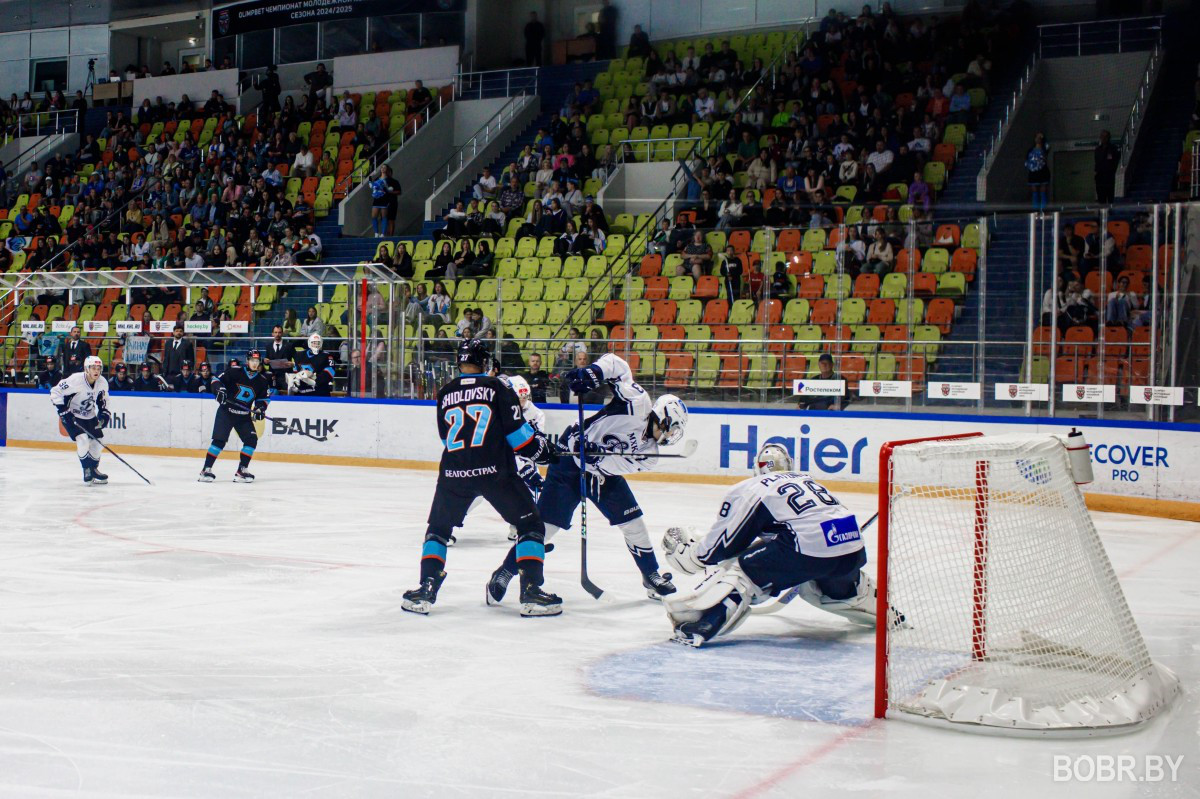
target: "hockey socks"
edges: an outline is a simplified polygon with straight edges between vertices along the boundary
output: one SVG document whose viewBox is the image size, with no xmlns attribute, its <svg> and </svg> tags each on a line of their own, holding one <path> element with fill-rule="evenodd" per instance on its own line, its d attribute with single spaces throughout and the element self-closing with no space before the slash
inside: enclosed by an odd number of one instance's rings
<svg viewBox="0 0 1200 799">
<path fill-rule="evenodd" d="M 511 548 L 511 552 L 514 554 L 516 567 L 520 574 L 522 587 L 529 585 L 540 586 L 544 583 L 544 568 L 545 546 L 541 541 L 531 540 L 519 540 L 515 547 Z M 506 555 L 506 567 L 508 562 Z"/>
<path fill-rule="evenodd" d="M 422 548 L 421 569 L 421 578 L 422 582 L 429 578 L 433 578 L 443 573 L 446 561 L 447 546 L 439 540 L 428 536 Z"/>
<path fill-rule="evenodd" d="M 212 466 L 222 450 L 222 448 L 214 443 L 208 448 L 205 458 L 203 470 L 210 470 Z"/>
<path fill-rule="evenodd" d="M 624 536 L 629 551 L 642 575 L 647 576 L 658 571 L 659 566 L 651 543 L 648 530 L 642 517 L 634 519 L 618 526 Z"/>
<path fill-rule="evenodd" d="M 239 466 L 239 471 L 245 470 L 247 466 L 248 466 L 255 451 L 254 447 L 244 445 L 240 451 Z"/>
</svg>

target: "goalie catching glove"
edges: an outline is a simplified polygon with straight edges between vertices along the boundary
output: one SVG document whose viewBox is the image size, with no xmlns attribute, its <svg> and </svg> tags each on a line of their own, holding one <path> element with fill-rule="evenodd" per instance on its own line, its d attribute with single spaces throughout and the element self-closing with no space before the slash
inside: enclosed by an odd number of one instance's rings
<svg viewBox="0 0 1200 799">
<path fill-rule="evenodd" d="M 691 528 L 672 527 L 668 529 L 662 541 L 662 546 L 666 560 L 671 564 L 674 569 L 687 574 L 693 574 L 705 571 L 706 565 L 700 562 L 696 554 L 697 537 Z"/>
</svg>

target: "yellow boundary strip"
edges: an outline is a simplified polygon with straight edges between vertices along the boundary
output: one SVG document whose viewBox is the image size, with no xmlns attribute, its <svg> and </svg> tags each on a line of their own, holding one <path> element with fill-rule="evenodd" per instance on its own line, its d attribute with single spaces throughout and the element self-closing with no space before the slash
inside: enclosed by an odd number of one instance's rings
<svg viewBox="0 0 1200 799">
<path fill-rule="evenodd" d="M 1085 501 L 1090 510 L 1200 522 L 1200 503 L 1131 497 L 1086 492 Z M 421 470 L 432 471 L 437 469 L 438 463 L 430 461 L 262 452 L 258 451 L 254 456 L 259 461 L 376 468 Z M 643 481 L 721 485 L 734 485 L 745 477 L 721 475 L 656 473 L 630 474 L 630 479 Z M 174 457 L 201 458 L 204 450 L 184 450 L 175 448 L 122 445 L 121 453 Z M 839 480 L 821 480 L 822 484 L 834 491 L 874 494 L 878 491 L 873 483 Z M 51 442 L 9 439 L 7 443 L 9 447 L 49 450 L 75 451 L 74 444 L 66 442 Z M 237 450 L 228 450 L 232 456 Z"/>
</svg>

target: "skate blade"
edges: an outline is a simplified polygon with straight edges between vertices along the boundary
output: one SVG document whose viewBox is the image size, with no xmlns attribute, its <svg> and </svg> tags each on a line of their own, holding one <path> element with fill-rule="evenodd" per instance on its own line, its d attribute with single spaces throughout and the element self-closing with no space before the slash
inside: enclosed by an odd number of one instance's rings
<svg viewBox="0 0 1200 799">
<path fill-rule="evenodd" d="M 432 603 L 425 601 L 412 601 L 406 599 L 402 601 L 402 610 L 423 615 L 427 615 L 431 612 Z"/>
<path fill-rule="evenodd" d="M 688 646 L 694 648 L 698 648 L 703 645 L 704 640 L 701 636 L 695 635 L 689 635 L 676 630 L 670 641 L 677 644 Z"/>
<path fill-rule="evenodd" d="M 107 485 L 107 480 L 98 480 L 94 479 L 88 483 L 90 484 L 88 485 L 99 486 Z"/>
<path fill-rule="evenodd" d="M 523 617 L 555 616 L 562 614 L 562 605 L 556 605 L 546 606 L 537 604 L 522 604 L 520 614 Z"/>
<path fill-rule="evenodd" d="M 244 483 L 249 484 L 254 482 L 254 478 L 248 478 L 236 476 L 233 478 L 233 482 L 238 483 Z"/>
<path fill-rule="evenodd" d="M 650 588 L 651 589 L 646 589 L 646 593 L 647 597 L 653 600 L 660 602 L 663 600 L 663 597 L 657 593 L 654 589 Z"/>
</svg>

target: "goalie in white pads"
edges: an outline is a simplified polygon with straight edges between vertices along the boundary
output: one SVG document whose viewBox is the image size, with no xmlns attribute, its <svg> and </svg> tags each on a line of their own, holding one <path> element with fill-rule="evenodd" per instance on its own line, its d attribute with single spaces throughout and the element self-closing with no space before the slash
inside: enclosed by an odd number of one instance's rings
<svg viewBox="0 0 1200 799">
<path fill-rule="evenodd" d="M 648 596 L 656 600 L 676 591 L 669 574 L 661 574 L 642 511 L 623 475 L 657 467 L 659 445 L 676 444 L 684 437 L 688 416 L 686 405 L 677 397 L 667 394 L 654 401 L 634 379 L 628 363 L 614 354 L 605 354 L 588 366 L 572 370 L 567 376 L 571 391 L 581 396 L 605 383 L 612 387 L 613 397 L 602 409 L 584 420 L 587 443 L 587 497 L 611 524 L 622 531 L 629 551 L 639 570 Z M 569 529 L 580 500 L 580 456 L 563 457 L 549 467 L 536 505 L 546 526 L 546 544 L 561 529 Z M 516 569 L 515 547 L 488 582 L 486 597 L 489 604 L 499 604 Z M 558 442 L 570 452 L 579 452 L 580 437 L 577 423 L 566 427 Z"/>
<path fill-rule="evenodd" d="M 98 469 L 102 448 L 99 439 L 103 437 L 103 427 L 109 422 L 111 415 L 107 409 L 108 391 L 108 382 L 101 374 L 103 367 L 101 359 L 95 356 L 89 356 L 84 360 L 83 371 L 75 373 L 57 382 L 51 389 L 50 396 L 61 422 L 69 437 L 75 441 L 78 455 L 83 471 L 83 482 L 88 485 L 105 485 L 108 477 Z"/>
<path fill-rule="evenodd" d="M 670 528 L 662 541 L 667 561 L 677 570 L 691 575 L 716 566 L 693 592 L 664 597 L 663 601 L 674 628 L 674 641 L 698 647 L 718 636 L 730 633 L 745 620 L 752 606 L 795 587 L 802 598 L 817 607 L 871 627 L 875 624 L 875 585 L 862 568 L 867 562 L 857 518 L 810 475 L 793 471 L 792 458 L 779 444 L 766 444 L 756 456 L 755 476 L 732 487 L 723 499 L 717 521 L 701 541 L 680 528 Z"/>
</svg>

